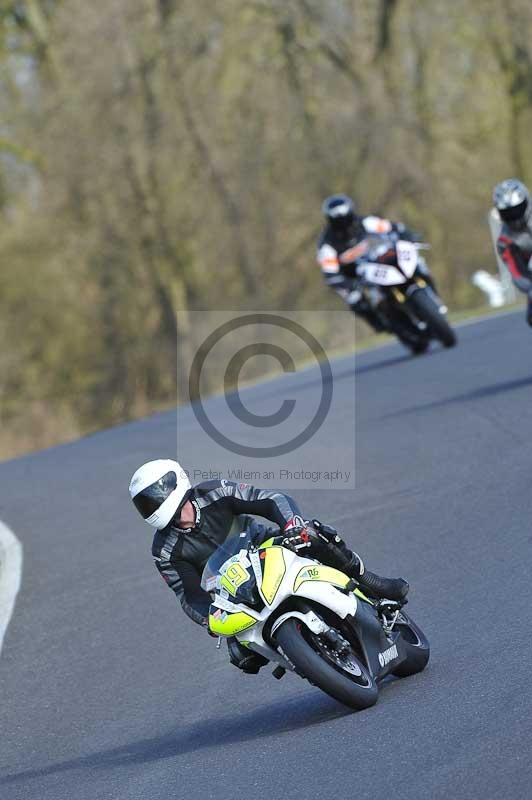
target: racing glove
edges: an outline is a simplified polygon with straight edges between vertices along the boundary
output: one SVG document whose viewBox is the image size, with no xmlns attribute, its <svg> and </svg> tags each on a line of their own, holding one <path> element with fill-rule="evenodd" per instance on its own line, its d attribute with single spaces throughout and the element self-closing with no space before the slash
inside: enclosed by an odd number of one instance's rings
<svg viewBox="0 0 532 800">
<path fill-rule="evenodd" d="M 285 527 L 283 533 L 282 544 L 297 554 L 317 559 L 346 573 L 353 577 L 358 577 L 364 573 L 364 565 L 361 558 L 348 548 L 335 529 L 315 519 L 310 523 L 305 521 L 299 517 L 294 517 Z"/>
<path fill-rule="evenodd" d="M 295 516 L 286 524 L 283 530 L 282 545 L 296 553 L 305 554 L 300 552 L 312 547 L 311 533 L 306 521 L 299 516 Z"/>
</svg>

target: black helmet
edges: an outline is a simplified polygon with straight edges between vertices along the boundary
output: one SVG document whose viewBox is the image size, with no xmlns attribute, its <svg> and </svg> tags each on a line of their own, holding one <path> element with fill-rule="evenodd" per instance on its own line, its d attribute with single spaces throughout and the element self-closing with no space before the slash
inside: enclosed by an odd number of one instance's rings
<svg viewBox="0 0 532 800">
<path fill-rule="evenodd" d="M 502 221 L 512 226 L 522 224 L 526 217 L 529 209 L 530 195 L 526 186 L 520 181 L 516 179 L 507 179 L 498 184 L 495 188 L 493 194 L 493 203 L 499 214 Z"/>
<path fill-rule="evenodd" d="M 322 211 L 332 228 L 341 232 L 346 230 L 351 226 L 355 219 L 355 206 L 354 202 L 349 196 L 342 194 L 336 194 L 326 198 L 322 205 Z"/>
</svg>

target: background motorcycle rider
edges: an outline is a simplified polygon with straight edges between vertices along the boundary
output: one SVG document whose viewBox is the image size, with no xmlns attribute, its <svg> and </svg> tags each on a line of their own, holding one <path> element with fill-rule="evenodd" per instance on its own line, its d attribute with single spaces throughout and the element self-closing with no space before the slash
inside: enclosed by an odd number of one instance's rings
<svg viewBox="0 0 532 800">
<path fill-rule="evenodd" d="M 357 215 L 354 201 L 348 195 L 336 194 L 326 198 L 321 207 L 326 220 L 326 225 L 320 235 L 318 242 L 317 257 L 325 282 L 345 300 L 355 314 L 363 318 L 378 332 L 387 329 L 386 320 L 380 315 L 378 307 L 381 297 L 380 292 L 376 288 L 370 302 L 362 291 L 359 270 L 362 265 L 369 261 L 370 239 L 380 235 L 395 234 L 396 238 L 415 240 L 419 237 L 402 224 L 372 215 L 366 216 Z M 421 258 L 419 267 L 428 282 L 435 291 L 434 281 Z"/>
<path fill-rule="evenodd" d="M 493 203 L 501 219 L 502 225 L 496 244 L 497 250 L 509 270 L 514 284 L 521 291 L 527 294 L 528 300 L 526 317 L 528 324 L 532 327 L 532 211 L 529 192 L 525 184 L 514 178 L 504 180 L 495 186 L 493 193 Z"/>
<path fill-rule="evenodd" d="M 129 488 L 131 498 L 144 520 L 156 529 L 152 549 L 156 567 L 168 586 L 175 592 L 185 613 L 196 623 L 208 628 L 208 610 L 212 598 L 200 587 L 201 576 L 206 563 L 212 554 L 229 536 L 245 530 L 252 531 L 255 543 L 259 544 L 279 532 L 267 527 L 247 515 L 258 515 L 277 525 L 283 538 L 282 543 L 302 556 L 314 558 L 355 578 L 370 596 L 404 600 L 408 591 L 408 583 L 402 579 L 383 578 L 367 571 L 360 557 L 351 551 L 333 529 L 314 520 L 312 526 L 304 521 L 294 500 L 284 493 L 225 480 L 206 481 L 192 487 L 186 473 L 175 460 L 156 460 L 145 463 L 133 475 Z M 247 672 L 256 673 L 267 660 L 241 645 L 234 637 L 228 643 L 231 663 Z"/>
</svg>

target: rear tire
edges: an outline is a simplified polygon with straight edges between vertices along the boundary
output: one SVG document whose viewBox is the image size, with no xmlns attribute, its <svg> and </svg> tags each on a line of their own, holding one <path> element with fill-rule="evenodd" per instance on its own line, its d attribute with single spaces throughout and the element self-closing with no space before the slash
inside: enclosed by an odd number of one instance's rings
<svg viewBox="0 0 532 800">
<path fill-rule="evenodd" d="M 410 302 L 421 319 L 428 324 L 429 328 L 436 338 L 447 348 L 455 346 L 457 341 L 455 333 L 444 315 L 440 313 L 438 306 L 425 289 L 419 289 L 410 297 Z"/>
<path fill-rule="evenodd" d="M 332 697 L 350 707 L 358 710 L 373 706 L 378 698 L 378 688 L 367 668 L 354 652 L 350 652 L 349 657 L 360 672 L 360 676 L 352 675 L 329 662 L 318 650 L 316 644 L 312 645 L 312 637 L 316 637 L 297 619 L 292 618 L 285 621 L 275 633 L 275 638 L 284 653 L 293 664 L 300 675 Z"/>
<path fill-rule="evenodd" d="M 430 654 L 430 646 L 426 637 L 418 626 L 402 611 L 401 612 L 393 629 L 400 632 L 403 644 L 407 653 L 407 659 L 392 671 L 398 677 L 406 677 L 422 671 L 426 666 L 429 660 Z"/>
</svg>

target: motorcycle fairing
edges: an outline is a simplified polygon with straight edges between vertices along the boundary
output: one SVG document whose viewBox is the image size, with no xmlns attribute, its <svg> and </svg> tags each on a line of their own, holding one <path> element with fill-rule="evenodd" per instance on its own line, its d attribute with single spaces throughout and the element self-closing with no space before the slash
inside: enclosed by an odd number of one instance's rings
<svg viewBox="0 0 532 800">
<path fill-rule="evenodd" d="M 274 610 L 289 597 L 299 597 L 313 600 L 329 608 L 342 619 L 357 612 L 357 599 L 353 593 L 347 594 L 338 588 L 345 589 L 350 580 L 348 576 L 336 570 L 309 559 L 303 558 L 282 547 L 274 545 L 259 549 L 258 554 L 250 554 L 249 560 L 242 552 L 245 564 L 242 572 L 234 567 L 239 563 L 230 559 L 221 566 L 220 589 L 209 609 L 209 628 L 220 636 L 230 636 L 254 626 L 261 629 Z M 244 590 L 247 580 L 256 578 L 258 572 L 261 579 L 256 581 L 256 587 L 268 606 L 260 611 L 239 602 L 239 590 Z M 245 581 L 241 579 L 250 562 L 254 573 Z M 227 589 L 226 577 L 229 571 L 229 585 L 234 592 Z M 246 639 L 250 640 L 251 632 L 246 634 Z"/>
<path fill-rule="evenodd" d="M 262 573 L 262 580 L 259 584 L 259 589 L 262 596 L 266 603 L 271 606 L 274 600 L 286 572 L 286 564 L 284 555 L 285 549 L 279 546 L 272 546 L 268 548 L 259 550 L 259 558 L 261 563 Z"/>
<path fill-rule="evenodd" d="M 246 612 L 238 611 L 233 613 L 211 606 L 209 613 L 209 627 L 212 632 L 218 635 L 225 636 L 233 636 L 247 629 L 256 624 L 257 619 Z"/>
<path fill-rule="evenodd" d="M 333 568 L 319 564 L 312 564 L 301 569 L 298 573 L 293 588 L 295 594 L 304 581 L 321 581 L 329 583 L 344 590 L 350 579 L 343 573 Z"/>
<path fill-rule="evenodd" d="M 405 283 L 413 277 L 416 271 L 419 259 L 416 245 L 411 242 L 403 240 L 398 240 L 395 244 L 395 250 L 397 257 L 397 266 L 393 264 L 387 264 L 380 261 L 369 261 L 361 266 L 360 273 L 368 282 L 378 285 L 385 286 L 397 286 Z M 374 257 L 380 255 L 380 247 L 374 251 Z M 382 245 L 384 251 L 387 245 Z"/>
<path fill-rule="evenodd" d="M 365 660 L 370 671 L 378 682 L 395 669 L 407 656 L 403 641 L 398 631 L 386 634 L 372 605 L 365 603 L 360 603 L 356 617 L 348 619 L 350 626 L 355 632 Z M 395 645 L 397 656 L 384 661 L 384 654 L 390 653 Z"/>
<path fill-rule="evenodd" d="M 311 629 L 322 624 L 312 609 L 317 607 L 305 605 L 305 599 L 328 609 L 352 628 L 359 642 L 368 667 L 376 679 L 380 680 L 406 657 L 399 633 L 386 634 L 371 601 L 358 589 L 345 593 L 350 578 L 343 573 L 313 560 L 302 557 L 269 541 L 267 547 L 260 547 L 256 552 L 240 550 L 237 560 L 230 558 L 221 567 L 220 585 L 209 611 L 209 626 L 212 632 L 224 637 L 236 636 L 239 641 L 245 641 L 247 647 L 293 671 L 293 666 L 280 651 L 274 650 L 263 636 L 280 606 L 281 617 L 296 616 Z M 248 594 L 252 585 L 255 595 L 260 594 L 266 604 L 260 610 L 238 601 Z M 235 595 L 227 589 L 223 579 L 227 574 Z M 240 563 L 244 571 L 233 568 Z M 248 580 L 243 580 L 245 571 L 249 574 Z"/>
<path fill-rule="evenodd" d="M 369 262 L 364 265 L 360 270 L 360 272 L 364 279 L 373 284 L 385 286 L 390 286 L 399 285 L 405 283 L 406 279 L 403 273 L 395 266 Z"/>
</svg>

